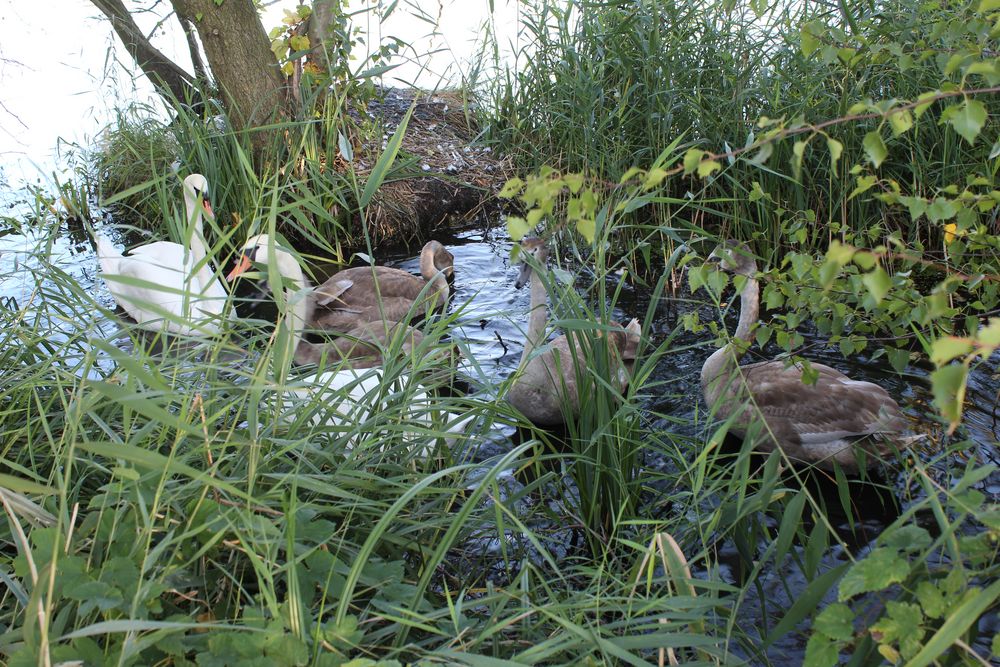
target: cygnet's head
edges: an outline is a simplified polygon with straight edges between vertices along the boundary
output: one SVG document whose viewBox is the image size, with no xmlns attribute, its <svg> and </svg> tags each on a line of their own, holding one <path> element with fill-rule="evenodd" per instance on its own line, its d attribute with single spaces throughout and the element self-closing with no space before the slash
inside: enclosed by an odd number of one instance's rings
<svg viewBox="0 0 1000 667">
<path fill-rule="evenodd" d="M 517 279 L 514 286 L 519 289 L 525 285 L 529 280 L 533 269 L 529 263 L 524 260 L 529 256 L 533 257 L 539 266 L 545 267 L 548 252 L 544 239 L 537 237 L 526 237 L 520 242 L 521 251 L 520 249 L 519 261 L 521 268 Z"/>
<path fill-rule="evenodd" d="M 422 250 L 422 255 L 429 255 L 432 259 L 434 267 L 439 271 L 443 272 L 446 278 L 452 278 L 454 275 L 454 255 L 449 251 L 439 242 L 435 240 L 430 240 L 424 246 Z"/>
<path fill-rule="evenodd" d="M 756 274 L 757 268 L 754 256 L 747 245 L 738 241 L 730 239 L 719 245 L 708 258 L 708 262 L 718 264 L 719 268 L 730 273 L 752 277 Z"/>
</svg>

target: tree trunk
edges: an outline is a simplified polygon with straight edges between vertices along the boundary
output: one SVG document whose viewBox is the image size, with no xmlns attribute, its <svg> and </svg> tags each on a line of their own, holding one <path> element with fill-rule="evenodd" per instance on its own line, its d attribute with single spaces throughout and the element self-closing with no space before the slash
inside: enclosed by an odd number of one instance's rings
<svg viewBox="0 0 1000 667">
<path fill-rule="evenodd" d="M 251 0 L 224 0 L 220 5 L 214 0 L 171 0 L 179 19 L 192 21 L 196 27 L 212 73 L 235 129 L 242 130 L 265 124 L 276 118 L 287 116 L 286 84 L 265 32 Z M 258 132 L 253 135 L 253 144 L 257 153 L 268 145 L 270 137 Z"/>
<path fill-rule="evenodd" d="M 198 107 L 202 102 L 200 94 L 192 78 L 187 73 L 151 44 L 136 24 L 121 0 L 92 0 L 93 4 L 109 19 L 116 33 L 136 63 L 158 90 L 167 103 L 172 106 L 178 100 Z"/>
</svg>

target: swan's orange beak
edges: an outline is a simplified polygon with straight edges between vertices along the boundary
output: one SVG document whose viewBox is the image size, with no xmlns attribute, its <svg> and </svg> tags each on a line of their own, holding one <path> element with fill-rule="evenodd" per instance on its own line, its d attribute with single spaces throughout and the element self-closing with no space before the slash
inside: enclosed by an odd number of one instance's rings
<svg viewBox="0 0 1000 667">
<path fill-rule="evenodd" d="M 203 206 L 205 215 L 207 215 L 210 219 L 214 220 L 214 212 L 212 207 L 208 199 L 204 198 L 202 201 Z"/>
<path fill-rule="evenodd" d="M 226 282 L 231 282 L 238 276 L 244 273 L 252 267 L 252 261 L 249 255 L 243 255 L 231 271 L 226 277 Z"/>
</svg>

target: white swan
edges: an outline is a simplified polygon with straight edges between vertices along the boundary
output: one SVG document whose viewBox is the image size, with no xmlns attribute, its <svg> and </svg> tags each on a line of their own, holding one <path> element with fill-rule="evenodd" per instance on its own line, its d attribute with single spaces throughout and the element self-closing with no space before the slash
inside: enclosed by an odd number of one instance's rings
<svg viewBox="0 0 1000 667">
<path fill-rule="evenodd" d="M 117 302 L 142 328 L 155 331 L 165 330 L 177 334 L 209 335 L 218 332 L 220 316 L 224 310 L 228 294 L 207 260 L 202 221 L 203 212 L 212 216 L 207 180 L 200 174 L 190 174 L 183 182 L 188 247 L 175 242 L 159 241 L 134 248 L 129 255 L 123 255 L 103 234 L 96 237 L 97 253 L 102 273 L 110 292 Z"/>
<path fill-rule="evenodd" d="M 374 413 L 391 414 L 398 419 L 406 433 L 404 440 L 411 445 L 416 444 L 420 434 L 446 434 L 445 441 L 448 447 L 473 419 L 473 415 L 460 415 L 436 409 L 434 400 L 422 385 L 409 386 L 414 380 L 405 372 L 390 378 L 382 368 L 356 369 L 348 368 L 314 374 L 290 383 L 287 394 L 300 400 L 310 412 L 309 419 L 313 425 L 344 427 L 368 422 Z M 298 349 L 314 295 L 308 287 L 300 265 L 293 255 L 264 234 L 248 239 L 236 265 L 226 277 L 229 282 L 245 272 L 255 263 L 269 268 L 272 262 L 285 283 L 284 298 L 288 308 L 282 322 L 290 334 L 288 344 L 290 350 Z M 433 448 L 425 439 L 422 454 Z M 346 444 L 350 450 L 356 442 L 351 438 Z"/>
</svg>

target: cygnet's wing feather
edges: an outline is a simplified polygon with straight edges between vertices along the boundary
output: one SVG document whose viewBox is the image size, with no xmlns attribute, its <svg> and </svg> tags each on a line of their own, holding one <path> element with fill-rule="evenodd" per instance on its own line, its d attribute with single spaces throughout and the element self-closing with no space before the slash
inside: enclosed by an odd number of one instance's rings
<svg viewBox="0 0 1000 667">
<path fill-rule="evenodd" d="M 897 432 L 903 429 L 904 421 L 898 406 L 885 389 L 871 382 L 852 380 L 842 373 L 822 364 L 810 365 L 818 374 L 815 384 L 803 383 L 801 369 L 793 366 L 787 368 L 780 362 L 765 362 L 742 367 L 741 371 L 754 400 L 744 422 L 752 420 L 754 410 L 759 411 L 779 441 L 785 440 L 793 443 L 814 444 L 883 432 Z"/>
</svg>

